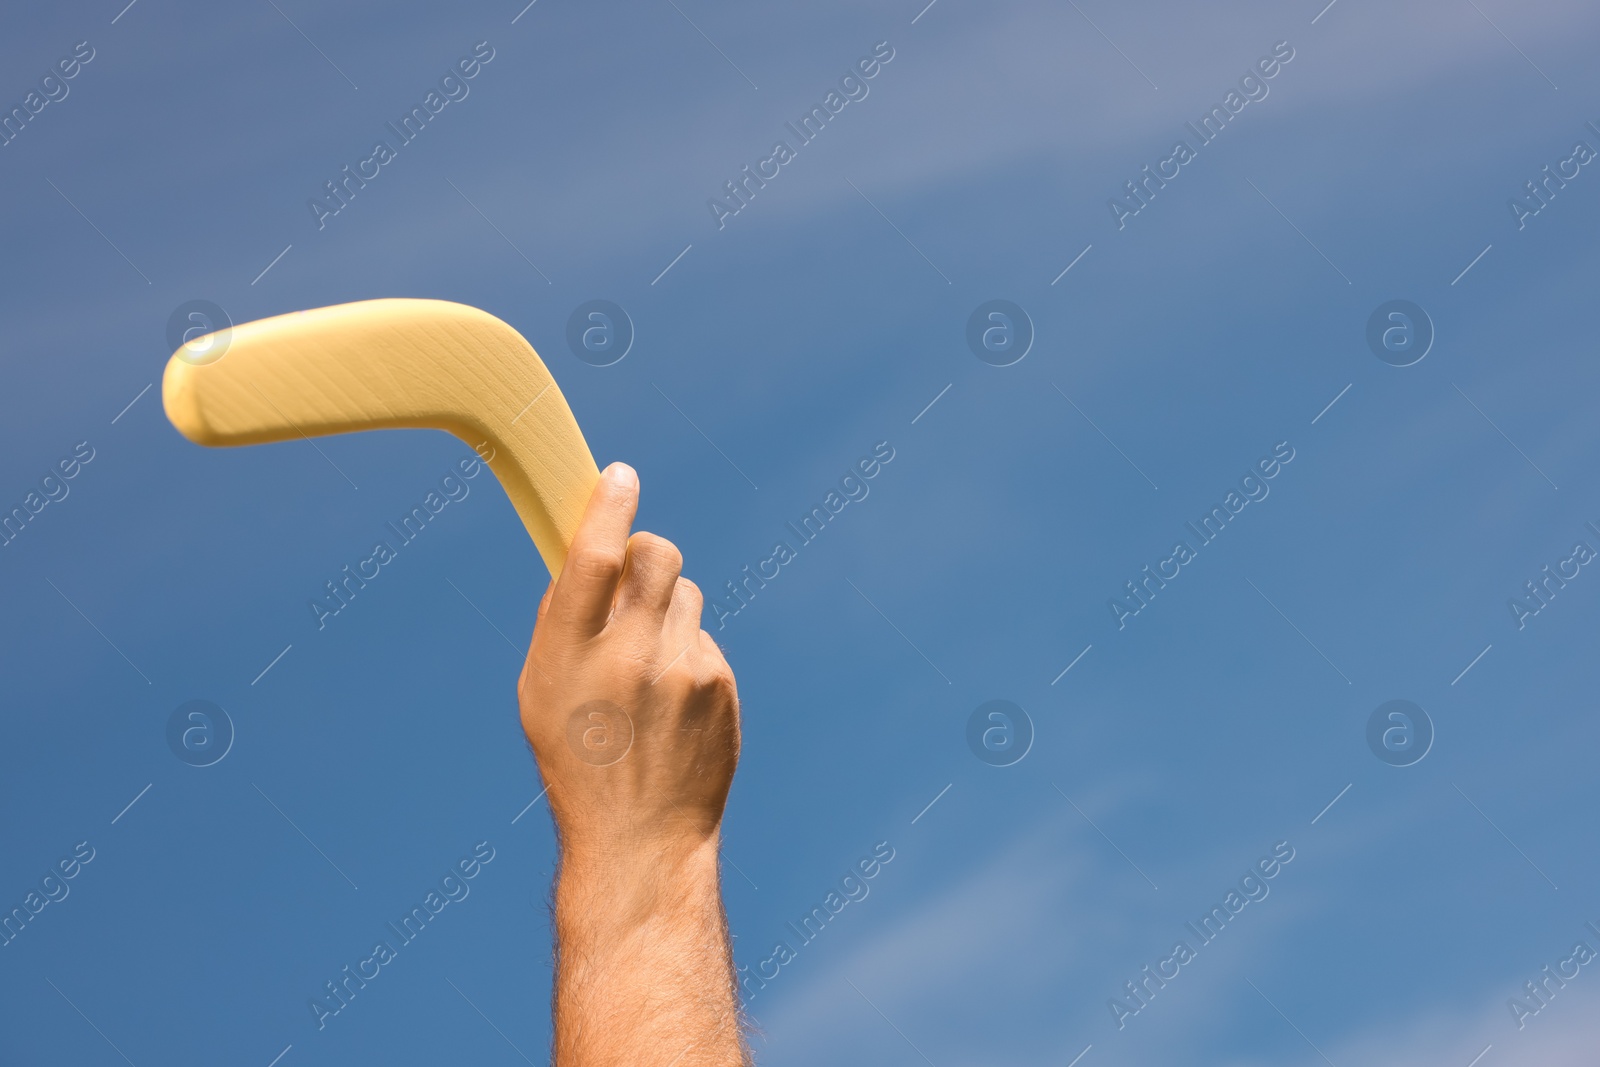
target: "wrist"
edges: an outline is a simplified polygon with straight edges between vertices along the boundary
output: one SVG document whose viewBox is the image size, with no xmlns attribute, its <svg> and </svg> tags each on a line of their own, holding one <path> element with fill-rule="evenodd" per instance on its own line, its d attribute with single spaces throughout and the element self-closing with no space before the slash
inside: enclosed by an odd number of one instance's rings
<svg viewBox="0 0 1600 1067">
<path fill-rule="evenodd" d="M 697 840 L 657 840 L 646 842 L 575 843 L 563 847 L 554 894 L 557 924 L 567 929 L 622 934 L 642 926 L 721 911 L 719 883 L 719 838 L 715 833 Z"/>
</svg>

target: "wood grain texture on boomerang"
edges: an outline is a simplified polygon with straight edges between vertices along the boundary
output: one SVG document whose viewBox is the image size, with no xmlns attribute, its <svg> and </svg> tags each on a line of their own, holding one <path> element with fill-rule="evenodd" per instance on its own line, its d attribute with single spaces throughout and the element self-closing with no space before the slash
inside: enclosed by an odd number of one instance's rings
<svg viewBox="0 0 1600 1067">
<path fill-rule="evenodd" d="M 221 358 L 203 364 L 187 354 L 203 347 L 196 340 L 169 359 L 163 378 L 163 402 L 170 421 L 187 439 L 208 446 L 243 445 L 373 429 L 409 427 L 443 429 L 476 448 L 485 442 L 492 448 L 490 463 L 553 576 L 558 575 L 598 475 L 596 464 L 564 396 L 535 350 L 514 328 L 487 312 L 453 302 L 418 299 L 380 299 L 287 314 L 232 327 Z"/>
</svg>

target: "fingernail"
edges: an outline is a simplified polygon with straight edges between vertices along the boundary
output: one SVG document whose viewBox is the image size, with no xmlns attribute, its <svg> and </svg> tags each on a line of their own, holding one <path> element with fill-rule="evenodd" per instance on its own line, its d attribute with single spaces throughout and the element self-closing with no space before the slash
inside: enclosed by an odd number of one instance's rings
<svg viewBox="0 0 1600 1067">
<path fill-rule="evenodd" d="M 637 488 L 639 483 L 637 472 L 628 464 L 620 462 L 614 462 L 606 468 L 604 475 L 611 483 L 621 488 Z"/>
</svg>

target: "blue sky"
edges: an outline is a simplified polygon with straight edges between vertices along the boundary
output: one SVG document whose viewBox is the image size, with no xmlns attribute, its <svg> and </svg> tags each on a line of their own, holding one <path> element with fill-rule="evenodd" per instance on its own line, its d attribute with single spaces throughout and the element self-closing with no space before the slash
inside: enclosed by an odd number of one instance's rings
<svg viewBox="0 0 1600 1067">
<path fill-rule="evenodd" d="M 308 602 L 469 452 L 443 433 L 387 432 L 218 452 L 184 442 L 158 406 L 168 316 L 186 300 L 211 300 L 237 321 L 375 296 L 441 297 L 485 308 L 519 328 L 553 369 L 600 463 L 624 458 L 642 472 L 641 525 L 673 539 L 708 594 L 755 563 L 879 441 L 895 458 L 745 609 L 717 629 L 740 681 L 746 743 L 726 822 L 726 895 L 739 963 L 754 969 L 856 861 L 886 841 L 895 857 L 751 1002 L 761 1063 L 1106 1064 L 1576 1063 L 1600 1038 L 1590 966 L 1519 1024 L 1507 1002 L 1583 941 L 1600 951 L 1600 865 L 1591 846 L 1600 580 L 1586 564 L 1520 627 L 1509 600 L 1600 536 L 1591 308 L 1600 179 L 1586 163 L 1520 226 L 1509 200 L 1600 136 L 1594 11 L 1572 2 L 1295 3 L 727 5 L 169 3 L 145 0 L 7 13 L 0 21 L 0 104 L 18 106 L 80 41 L 94 52 L 4 147 L 0 504 L 51 499 L 1 551 L 0 909 L 19 907 L 82 841 L 94 852 L 0 953 L 4 1059 L 92 1064 L 544 1062 L 549 1037 L 548 818 L 517 721 L 513 687 L 546 573 L 502 491 L 483 476 L 321 631 Z M 495 855 L 418 939 L 319 1031 L 307 1003 L 483 841 Z M 309 204 L 482 41 L 494 56 L 322 229 Z M 1108 604 L 1283 442 L 1294 458 L 1123 627 Z M 1295 858 L 1121 1028 L 1110 1005 L 1279 843 Z M 1109 204 L 1282 41 L 1294 57 L 1120 229 Z M 708 204 L 883 41 L 894 57 L 722 227 Z M 624 307 L 637 334 L 626 359 L 597 368 L 567 349 L 567 317 L 594 298 Z M 1425 308 L 1436 335 L 1425 359 L 1396 368 L 1367 347 L 1368 316 L 1396 298 Z M 995 298 L 1024 308 L 1035 337 L 1022 361 L 996 368 L 967 347 L 968 316 Z M 997 698 L 1024 708 L 1035 738 L 1019 763 L 992 767 L 967 748 L 968 717 Z M 1395 698 L 1424 708 L 1435 736 L 1422 761 L 1394 767 L 1367 746 L 1368 718 Z M 168 746 L 168 720 L 191 699 L 223 707 L 235 737 L 220 762 L 191 767 Z"/>
</svg>

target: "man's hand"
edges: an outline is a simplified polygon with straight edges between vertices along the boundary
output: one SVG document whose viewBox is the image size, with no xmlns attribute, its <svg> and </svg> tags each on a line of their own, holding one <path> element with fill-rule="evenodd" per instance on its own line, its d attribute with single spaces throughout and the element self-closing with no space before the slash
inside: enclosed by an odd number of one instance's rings
<svg viewBox="0 0 1600 1067">
<path fill-rule="evenodd" d="M 747 1062 L 739 1030 L 738 1002 L 718 883 L 719 828 L 739 749 L 738 705 L 733 675 L 715 642 L 699 628 L 702 594 L 680 574 L 682 557 L 670 542 L 645 532 L 629 535 L 640 492 L 636 473 L 615 463 L 602 473 L 563 569 L 543 599 L 519 690 L 523 726 L 535 752 L 562 851 L 555 896 L 557 960 L 553 1067 L 737 1065 Z"/>
</svg>

